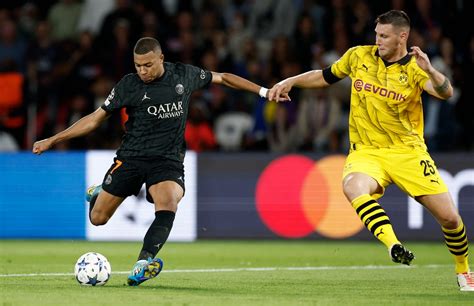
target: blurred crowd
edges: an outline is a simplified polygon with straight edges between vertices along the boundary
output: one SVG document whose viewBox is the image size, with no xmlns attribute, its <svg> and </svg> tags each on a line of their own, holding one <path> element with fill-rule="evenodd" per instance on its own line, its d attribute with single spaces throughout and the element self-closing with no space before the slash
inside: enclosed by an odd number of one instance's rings
<svg viewBox="0 0 474 306">
<path fill-rule="evenodd" d="M 375 43 L 374 22 L 377 15 L 391 9 L 403 9 L 413 21 L 409 45 L 417 45 L 429 55 L 434 66 L 449 77 L 455 89 L 455 95 L 445 103 L 424 95 L 425 137 L 431 151 L 474 151 L 474 102 L 468 81 L 474 57 L 473 27 L 466 27 L 473 7 L 470 0 L 451 1 L 447 0 L 381 1 L 357 0 L 141 0 L 55 0 L 0 1 L 0 151 L 28 150 L 36 139 L 42 139 L 62 130 L 101 105 L 115 84 L 127 73 L 134 72 L 133 47 L 137 39 L 144 36 L 153 36 L 161 42 L 166 61 L 188 63 L 213 71 L 233 73 L 268 87 L 285 78 L 312 69 L 324 68 L 336 60 L 351 46 Z M 212 85 L 194 94 L 190 106 L 186 135 L 188 148 L 197 151 L 257 151 L 290 152 L 296 151 L 345 152 L 348 146 L 347 131 L 351 80 L 346 79 L 324 90 L 291 90 L 292 103 L 267 103 L 256 95 Z M 120 143 L 126 114 L 114 115 L 95 132 L 59 145 L 55 149 L 116 149 Z"/>
</svg>

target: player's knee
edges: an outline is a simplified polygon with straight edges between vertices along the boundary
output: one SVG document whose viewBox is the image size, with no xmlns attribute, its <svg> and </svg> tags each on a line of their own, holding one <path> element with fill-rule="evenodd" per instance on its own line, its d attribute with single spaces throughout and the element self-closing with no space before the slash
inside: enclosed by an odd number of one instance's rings
<svg viewBox="0 0 474 306">
<path fill-rule="evenodd" d="M 153 199 L 155 203 L 155 204 L 159 210 L 164 210 L 175 211 L 177 210 L 178 204 L 182 198 L 182 197 L 183 196 L 178 193 L 171 192 L 164 194 L 160 194 L 159 198 Z"/>
<path fill-rule="evenodd" d="M 176 211 L 179 200 L 175 198 L 170 198 L 165 201 L 162 202 L 160 206 L 163 206 L 160 208 L 171 211 Z"/>
<path fill-rule="evenodd" d="M 371 195 L 375 193 L 383 193 L 383 188 L 379 185 L 375 179 L 365 174 L 359 173 L 351 173 L 346 176 L 343 181 L 343 191 L 346 197 L 349 201 L 353 201 L 356 198 L 362 195 L 367 194 Z"/>
<path fill-rule="evenodd" d="M 346 198 L 350 201 L 352 201 L 352 199 L 356 197 L 355 193 L 351 190 L 353 189 L 347 188 L 344 184 L 343 188 L 343 192 Z"/>
<path fill-rule="evenodd" d="M 99 212 L 96 212 L 92 211 L 90 215 L 90 220 L 92 224 L 96 226 L 105 225 L 108 221 L 110 218 L 106 215 Z"/>
<path fill-rule="evenodd" d="M 439 221 L 444 228 L 449 229 L 454 229 L 458 228 L 461 222 L 460 218 L 458 214 L 451 214 L 441 217 Z"/>
<path fill-rule="evenodd" d="M 361 182 L 355 179 L 351 179 L 350 177 L 343 180 L 343 190 L 344 194 L 349 201 L 351 201 L 361 195 L 367 192 L 362 191 L 364 186 L 362 186 Z"/>
</svg>

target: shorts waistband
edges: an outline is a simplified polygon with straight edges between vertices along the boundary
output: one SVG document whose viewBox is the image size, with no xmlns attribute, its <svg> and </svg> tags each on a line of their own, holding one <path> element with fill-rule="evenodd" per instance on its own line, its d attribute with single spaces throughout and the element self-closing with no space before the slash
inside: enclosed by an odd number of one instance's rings
<svg viewBox="0 0 474 306">
<path fill-rule="evenodd" d="M 406 144 L 400 145 L 380 146 L 367 145 L 356 143 L 350 143 L 350 148 L 353 152 L 354 151 L 365 149 L 418 149 L 427 150 L 426 145 L 417 144 L 411 145 L 404 145 Z"/>
</svg>

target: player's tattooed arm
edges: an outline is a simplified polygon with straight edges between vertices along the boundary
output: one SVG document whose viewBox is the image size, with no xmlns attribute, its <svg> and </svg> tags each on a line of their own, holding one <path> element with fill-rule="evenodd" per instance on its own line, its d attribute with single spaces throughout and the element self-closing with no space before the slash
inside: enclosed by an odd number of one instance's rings
<svg viewBox="0 0 474 306">
<path fill-rule="evenodd" d="M 430 79 L 425 85 L 425 89 L 428 93 L 441 99 L 446 99 L 450 98 L 453 94 L 453 88 L 448 78 L 433 68 L 432 71 L 428 72 Z"/>
<path fill-rule="evenodd" d="M 427 54 L 422 51 L 418 46 L 412 46 L 409 54 L 415 57 L 417 65 L 424 71 L 427 73 L 430 80 L 425 83 L 424 89 L 430 94 L 437 97 L 442 99 L 446 99 L 450 98 L 453 94 L 453 89 L 447 77 L 432 66 Z"/>
<path fill-rule="evenodd" d="M 433 86 L 434 90 L 441 96 L 445 96 L 448 92 L 450 87 L 450 82 L 447 77 L 444 77 L 444 82 L 440 85 L 436 86 L 434 83 Z"/>
</svg>

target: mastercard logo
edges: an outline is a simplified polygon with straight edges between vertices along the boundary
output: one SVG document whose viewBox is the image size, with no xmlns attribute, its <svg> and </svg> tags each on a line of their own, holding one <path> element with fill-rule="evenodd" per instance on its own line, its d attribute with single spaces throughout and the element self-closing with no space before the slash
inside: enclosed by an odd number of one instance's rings
<svg viewBox="0 0 474 306">
<path fill-rule="evenodd" d="M 316 161 L 302 155 L 287 155 L 271 162 L 263 171 L 258 180 L 256 188 L 256 209 L 262 221 L 273 233 L 286 238 L 303 238 L 314 232 L 329 238 L 340 239 L 353 236 L 363 229 L 363 225 L 352 207 L 344 195 L 342 189 L 342 173 L 345 160 L 345 156 L 335 155 L 329 156 Z"/>
</svg>

